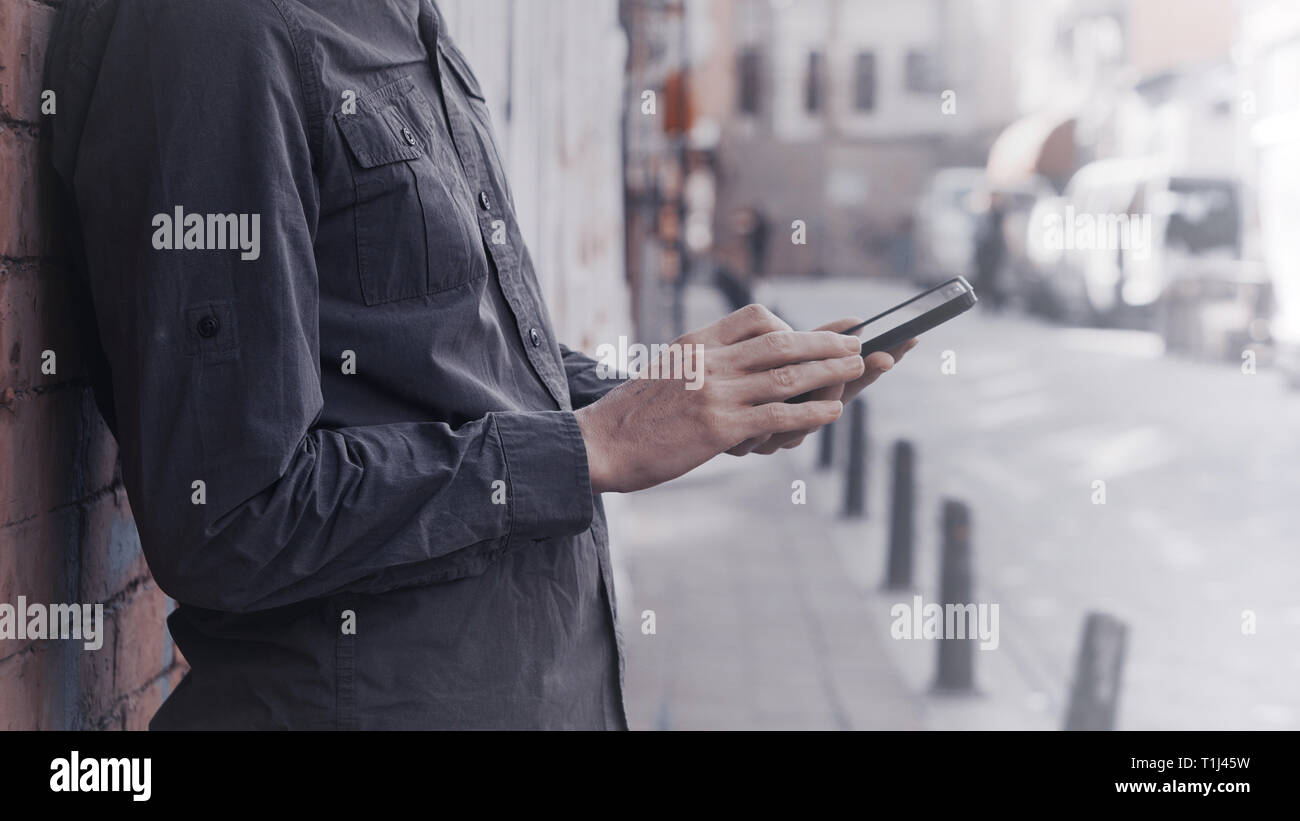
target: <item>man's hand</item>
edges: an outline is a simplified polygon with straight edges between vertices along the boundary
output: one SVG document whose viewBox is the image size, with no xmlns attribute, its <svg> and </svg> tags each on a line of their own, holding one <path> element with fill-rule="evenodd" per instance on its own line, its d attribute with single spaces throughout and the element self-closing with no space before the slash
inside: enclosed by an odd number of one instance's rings
<svg viewBox="0 0 1300 821">
<path fill-rule="evenodd" d="M 865 371 L 861 376 L 851 382 L 839 385 L 830 385 L 809 394 L 812 400 L 838 400 L 845 405 L 860 392 L 894 366 L 904 355 L 918 344 L 919 340 L 914 338 L 886 352 L 873 352 L 865 358 Z M 769 455 L 781 449 L 794 448 L 801 444 L 806 436 L 817 431 L 818 427 L 778 433 L 773 435 L 750 438 L 727 451 L 729 455 L 742 456 L 751 453 Z M 845 318 L 822 326 L 817 330 L 841 331 L 859 324 L 864 320 L 856 318 Z"/>
<path fill-rule="evenodd" d="M 844 408 L 839 397 L 845 383 L 856 384 L 866 371 L 858 338 L 824 330 L 797 333 L 763 306 L 749 305 L 703 329 L 679 337 L 671 350 L 686 357 L 699 376 L 698 389 L 688 389 L 686 378 L 636 378 L 607 393 L 602 399 L 576 412 L 586 446 L 593 492 L 625 492 L 648 488 L 682 475 L 721 453 L 753 439 L 765 439 L 779 432 L 813 430 L 838 418 Z M 783 400 L 817 389 L 829 389 L 837 395 L 828 399 L 816 396 L 806 402 L 791 405 Z"/>
</svg>

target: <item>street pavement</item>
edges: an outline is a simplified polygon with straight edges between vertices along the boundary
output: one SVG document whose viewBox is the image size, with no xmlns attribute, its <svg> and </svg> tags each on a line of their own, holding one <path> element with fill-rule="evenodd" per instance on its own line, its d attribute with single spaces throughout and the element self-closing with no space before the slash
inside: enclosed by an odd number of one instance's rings
<svg viewBox="0 0 1300 821">
<path fill-rule="evenodd" d="M 868 519 L 841 518 L 845 434 L 839 430 L 833 470 L 815 469 L 816 441 L 771 457 L 720 458 L 678 481 L 640 494 L 608 498 L 626 644 L 629 718 L 639 728 L 856 728 L 1057 729 L 1063 723 L 1085 615 L 1094 610 L 1112 614 L 1129 627 L 1119 700 L 1119 729 L 1300 729 L 1300 553 L 1297 549 L 1300 397 L 1266 369 L 1248 376 L 1236 364 L 1185 360 L 1163 355 L 1158 338 L 1135 332 L 1060 327 L 1017 315 L 992 316 L 980 309 L 929 333 L 906 360 L 867 391 L 870 437 Z M 938 599 L 938 511 L 945 498 L 964 500 L 972 510 L 976 601 L 1000 606 L 998 648 L 975 652 L 976 692 L 961 697 L 931 691 L 938 641 L 891 639 L 891 605 Z M 871 315 L 914 293 L 904 284 L 831 280 L 822 282 L 778 281 L 760 289 L 759 298 L 803 329 L 845 314 Z M 918 451 L 917 548 L 913 591 L 883 592 L 889 447 L 903 437 Z M 724 311 L 711 291 L 690 289 L 692 328 Z M 793 505 L 791 483 L 807 485 L 807 505 Z M 655 611 L 655 634 L 641 631 L 645 610 Z"/>
</svg>

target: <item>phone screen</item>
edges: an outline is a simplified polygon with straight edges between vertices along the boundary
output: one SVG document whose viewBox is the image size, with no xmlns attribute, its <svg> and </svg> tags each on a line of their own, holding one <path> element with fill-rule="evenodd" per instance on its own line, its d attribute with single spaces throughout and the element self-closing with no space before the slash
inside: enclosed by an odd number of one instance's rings
<svg viewBox="0 0 1300 821">
<path fill-rule="evenodd" d="M 961 282 L 951 282 L 916 297 L 849 330 L 865 339 L 870 339 L 892 328 L 896 328 L 921 316 L 966 293 L 967 289 Z"/>
</svg>

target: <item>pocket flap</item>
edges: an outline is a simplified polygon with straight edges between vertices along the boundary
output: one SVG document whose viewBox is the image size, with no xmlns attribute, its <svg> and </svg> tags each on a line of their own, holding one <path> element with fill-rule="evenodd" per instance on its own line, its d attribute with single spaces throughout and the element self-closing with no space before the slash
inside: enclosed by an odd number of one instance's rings
<svg viewBox="0 0 1300 821">
<path fill-rule="evenodd" d="M 404 98 L 414 92 L 414 85 L 407 77 L 358 99 L 354 113 L 335 112 L 335 119 L 342 134 L 357 162 L 365 169 L 400 161 L 416 159 L 424 155 L 418 130 L 409 122 L 400 109 L 399 104 Z"/>
</svg>

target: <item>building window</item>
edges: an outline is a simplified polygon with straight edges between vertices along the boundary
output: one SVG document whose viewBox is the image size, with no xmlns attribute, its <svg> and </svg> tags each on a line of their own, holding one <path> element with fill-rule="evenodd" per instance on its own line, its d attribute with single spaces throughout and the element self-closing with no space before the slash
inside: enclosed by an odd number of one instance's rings
<svg viewBox="0 0 1300 821">
<path fill-rule="evenodd" d="M 855 110 L 861 112 L 870 112 L 875 109 L 877 76 L 876 71 L 876 55 L 872 52 L 860 52 L 855 57 L 854 104 Z"/>
<path fill-rule="evenodd" d="M 760 77 L 761 63 L 759 51 L 755 48 L 747 48 L 742 50 L 738 56 L 738 98 L 737 102 L 740 113 L 753 116 L 759 114 L 760 102 Z"/>
<path fill-rule="evenodd" d="M 936 74 L 934 57 L 930 52 L 918 49 L 913 49 L 908 51 L 905 58 L 905 88 L 908 92 L 917 93 L 930 93 L 939 89 Z"/>
<path fill-rule="evenodd" d="M 804 109 L 809 114 L 817 114 L 823 109 L 823 92 L 825 77 L 825 61 L 824 54 L 820 52 L 811 52 L 808 56 L 808 61 L 804 92 Z"/>
</svg>

